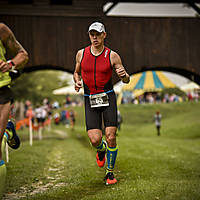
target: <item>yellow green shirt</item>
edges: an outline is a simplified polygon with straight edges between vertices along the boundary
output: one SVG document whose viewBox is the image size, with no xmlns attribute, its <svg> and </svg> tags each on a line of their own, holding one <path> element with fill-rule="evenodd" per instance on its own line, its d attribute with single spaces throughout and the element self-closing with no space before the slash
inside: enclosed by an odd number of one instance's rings
<svg viewBox="0 0 200 200">
<path fill-rule="evenodd" d="M 9 76 L 9 72 L 2 73 L 0 70 L 0 88 L 4 86 L 9 85 L 11 82 L 11 77 Z M 6 50 L 4 46 L 3 45 L 2 41 L 0 39 L 0 60 L 6 61 L 5 54 L 6 54 Z"/>
</svg>

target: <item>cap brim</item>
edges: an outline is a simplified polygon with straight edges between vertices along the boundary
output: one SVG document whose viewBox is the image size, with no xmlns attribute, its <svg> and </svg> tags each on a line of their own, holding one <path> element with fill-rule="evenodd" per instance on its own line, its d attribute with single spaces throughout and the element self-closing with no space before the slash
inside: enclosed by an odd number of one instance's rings
<svg viewBox="0 0 200 200">
<path fill-rule="evenodd" d="M 100 33 L 104 32 L 102 31 L 101 31 L 91 28 L 93 29 L 88 30 L 88 32 L 92 31 L 96 31 Z"/>
</svg>

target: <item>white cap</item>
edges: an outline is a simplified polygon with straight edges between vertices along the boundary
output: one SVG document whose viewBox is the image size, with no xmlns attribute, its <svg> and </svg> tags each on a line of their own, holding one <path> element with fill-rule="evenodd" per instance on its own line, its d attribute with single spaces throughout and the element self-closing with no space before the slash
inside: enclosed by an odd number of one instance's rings
<svg viewBox="0 0 200 200">
<path fill-rule="evenodd" d="M 99 22 L 96 22 L 92 23 L 89 27 L 88 33 L 89 32 L 92 30 L 94 30 L 101 33 L 104 32 L 105 32 L 105 28 L 103 24 Z"/>
</svg>

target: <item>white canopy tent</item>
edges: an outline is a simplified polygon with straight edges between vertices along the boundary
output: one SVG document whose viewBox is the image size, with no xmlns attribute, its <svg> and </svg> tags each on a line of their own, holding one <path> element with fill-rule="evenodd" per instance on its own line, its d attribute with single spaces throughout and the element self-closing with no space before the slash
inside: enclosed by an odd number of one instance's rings
<svg viewBox="0 0 200 200">
<path fill-rule="evenodd" d="M 122 90 L 122 88 L 124 84 L 122 81 L 120 81 L 114 85 L 113 88 L 116 94 L 120 94 Z"/>
<path fill-rule="evenodd" d="M 84 92 L 82 87 L 79 92 L 76 92 L 74 88 L 74 85 L 70 85 L 70 86 L 63 87 L 55 90 L 53 90 L 53 94 L 56 95 L 65 95 L 69 94 L 74 95 L 83 94 Z M 119 94 L 121 91 L 123 84 L 121 81 L 115 85 L 114 86 L 114 91 L 117 93 L 115 94 Z"/>
<path fill-rule="evenodd" d="M 70 86 L 63 87 L 55 90 L 54 89 L 52 93 L 55 95 L 68 95 L 66 94 L 76 95 L 83 94 L 83 88 L 81 88 L 79 92 L 76 92 L 74 88 L 74 85 L 70 85 Z"/>
<path fill-rule="evenodd" d="M 180 89 L 186 92 L 192 91 L 200 89 L 200 86 L 197 84 L 193 82 L 189 82 L 191 83 L 188 83 L 180 87 Z"/>
</svg>

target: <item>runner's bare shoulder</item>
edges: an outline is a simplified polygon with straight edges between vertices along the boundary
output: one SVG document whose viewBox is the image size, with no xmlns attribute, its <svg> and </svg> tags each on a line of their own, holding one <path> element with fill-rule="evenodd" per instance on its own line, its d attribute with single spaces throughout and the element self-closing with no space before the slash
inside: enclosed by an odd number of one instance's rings
<svg viewBox="0 0 200 200">
<path fill-rule="evenodd" d="M 0 23 L 0 37 L 3 41 L 4 40 L 11 34 L 12 34 L 12 32 L 8 27 L 8 26 L 3 23 Z"/>
<path fill-rule="evenodd" d="M 83 55 L 84 49 L 79 49 L 81 50 L 78 50 L 76 57 L 79 62 L 81 62 Z"/>
</svg>

